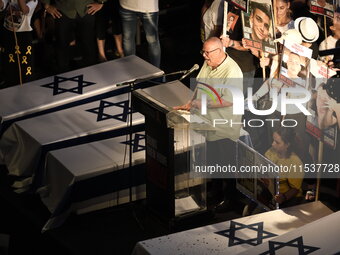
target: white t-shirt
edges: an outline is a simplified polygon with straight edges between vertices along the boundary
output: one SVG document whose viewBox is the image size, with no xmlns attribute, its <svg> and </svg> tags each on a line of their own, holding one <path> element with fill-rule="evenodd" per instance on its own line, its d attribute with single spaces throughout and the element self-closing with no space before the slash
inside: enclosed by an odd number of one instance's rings
<svg viewBox="0 0 340 255">
<path fill-rule="evenodd" d="M 5 11 L 5 15 L 4 26 L 7 30 L 13 31 L 13 27 L 14 28 L 16 32 L 24 32 L 31 31 L 33 30 L 30 24 L 32 16 L 37 5 L 38 1 L 34 1 L 32 0 L 25 4 L 27 5 L 29 9 L 29 13 L 25 15 L 20 11 L 20 8 L 17 2 L 17 0 L 12 0 L 9 4 L 11 5 L 7 7 Z M 11 16 L 11 12 L 10 9 L 12 9 L 13 16 Z"/>
<path fill-rule="evenodd" d="M 0 2 L 4 3 L 3 4 L 3 6 L 1 9 L 0 7 L 0 11 L 3 11 L 5 8 L 8 2 L 8 0 L 0 0 Z"/>
<path fill-rule="evenodd" d="M 223 24 L 224 1 L 225 0 L 214 0 L 210 7 L 206 10 L 203 16 L 204 36 L 206 41 L 210 36 L 211 38 L 211 32 L 214 31 L 215 26 L 222 26 Z"/>
<path fill-rule="evenodd" d="M 332 36 L 328 36 L 325 40 L 321 42 L 319 47 L 319 51 L 330 49 L 332 49 L 336 47 L 336 43 L 338 39 L 337 39 Z M 320 58 L 323 62 L 327 56 L 329 60 L 330 60 L 334 58 L 334 55 L 330 55 L 321 57 Z"/>
<path fill-rule="evenodd" d="M 158 12 L 159 10 L 158 0 L 119 0 L 121 7 L 128 10 L 137 12 L 141 12 L 145 13 L 150 12 Z"/>
</svg>

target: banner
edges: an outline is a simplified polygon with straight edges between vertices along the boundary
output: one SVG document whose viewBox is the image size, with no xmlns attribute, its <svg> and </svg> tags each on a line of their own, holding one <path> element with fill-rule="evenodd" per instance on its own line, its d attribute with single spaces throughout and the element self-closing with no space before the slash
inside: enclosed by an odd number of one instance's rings
<svg viewBox="0 0 340 255">
<path fill-rule="evenodd" d="M 311 0 L 311 3 L 310 12 L 313 13 L 328 16 L 328 17 L 333 18 L 334 14 L 334 4 L 333 0 Z"/>
</svg>

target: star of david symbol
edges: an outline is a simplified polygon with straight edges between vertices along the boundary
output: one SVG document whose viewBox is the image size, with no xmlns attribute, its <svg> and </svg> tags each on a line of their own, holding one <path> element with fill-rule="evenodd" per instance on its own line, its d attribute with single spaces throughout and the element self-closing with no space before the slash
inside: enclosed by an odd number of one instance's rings
<svg viewBox="0 0 340 255">
<path fill-rule="evenodd" d="M 248 244 L 254 246 L 258 245 L 262 243 L 264 239 L 269 238 L 276 236 L 276 234 L 268 232 L 263 230 L 263 222 L 255 223 L 248 225 L 247 225 L 233 221 L 231 221 L 229 229 L 221 231 L 215 233 L 229 238 L 229 240 L 228 247 L 229 247 L 242 244 Z M 236 237 L 236 232 L 243 229 L 247 229 L 252 230 L 257 232 L 257 237 L 255 238 L 251 238 L 247 240 Z"/>
<path fill-rule="evenodd" d="M 97 83 L 86 81 L 84 81 L 83 76 L 84 75 L 80 75 L 68 78 L 59 76 L 56 75 L 53 82 L 43 85 L 40 86 L 53 89 L 53 95 L 56 95 L 68 92 L 79 94 L 83 94 L 83 88 L 96 84 Z M 67 81 L 72 81 L 78 84 L 76 85 L 78 86 L 71 88 L 64 88 L 60 87 L 60 83 L 66 82 Z"/>
<path fill-rule="evenodd" d="M 262 255 L 267 255 L 265 254 L 271 255 L 275 255 L 276 253 L 275 251 L 280 249 L 284 247 L 293 247 L 297 248 L 298 254 L 301 255 L 306 255 L 311 253 L 321 248 L 317 247 L 309 246 L 303 244 L 303 237 L 301 236 L 297 238 L 287 242 L 283 242 L 269 241 L 269 250 L 261 254 Z"/>
<path fill-rule="evenodd" d="M 123 122 L 127 121 L 128 114 L 129 114 L 131 110 L 129 108 L 129 101 L 123 101 L 115 103 L 110 102 L 103 100 L 101 100 L 99 106 L 99 107 L 94 108 L 86 110 L 87 111 L 92 113 L 97 114 L 97 122 L 109 119 L 114 119 L 119 120 Z M 114 115 L 108 114 L 110 113 L 105 113 L 105 109 L 109 108 L 111 107 L 115 107 L 122 108 L 122 112 Z"/>
<path fill-rule="evenodd" d="M 132 151 L 133 153 L 145 150 L 145 145 L 142 145 L 140 144 L 142 140 L 145 140 L 145 135 L 136 133 L 138 134 L 134 134 L 134 137 L 132 141 L 130 140 L 122 142 L 121 143 L 123 144 L 132 145 Z"/>
</svg>

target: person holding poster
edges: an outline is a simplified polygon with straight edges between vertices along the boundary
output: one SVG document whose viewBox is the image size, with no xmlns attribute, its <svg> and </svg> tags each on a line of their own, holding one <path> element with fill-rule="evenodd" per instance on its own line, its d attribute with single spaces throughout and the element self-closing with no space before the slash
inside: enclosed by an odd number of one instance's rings
<svg viewBox="0 0 340 255">
<path fill-rule="evenodd" d="M 297 142 L 296 144 L 297 137 L 293 128 L 278 128 L 273 134 L 273 141 L 272 146 L 265 154 L 266 157 L 274 163 L 279 166 L 293 166 L 298 169 L 303 165 L 301 159 L 294 150 L 297 150 Z M 304 174 L 304 172 L 296 171 L 297 172 L 290 171 L 292 172 L 281 172 L 279 175 L 279 194 L 275 195 L 275 201 L 280 204 L 280 208 L 285 207 L 296 205 L 302 202 L 304 198 L 302 195 L 302 185 Z"/>
<path fill-rule="evenodd" d="M 243 91 L 246 95 L 247 91 L 247 88 L 253 86 L 254 80 L 255 71 L 257 64 L 258 60 L 254 56 L 248 49 L 244 48 L 241 42 L 243 35 L 241 16 L 241 10 L 237 8 L 232 4 L 230 3 L 228 7 L 227 17 L 227 19 L 223 21 L 227 24 L 222 24 L 226 29 L 227 35 L 223 35 L 220 37 L 224 47 L 228 55 L 238 64 L 242 71 L 243 75 Z"/>
</svg>

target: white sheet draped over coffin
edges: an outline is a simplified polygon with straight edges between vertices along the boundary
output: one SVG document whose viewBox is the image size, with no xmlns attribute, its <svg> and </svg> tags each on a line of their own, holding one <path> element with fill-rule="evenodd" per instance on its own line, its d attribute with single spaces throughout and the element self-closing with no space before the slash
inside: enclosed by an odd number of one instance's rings
<svg viewBox="0 0 340 255">
<path fill-rule="evenodd" d="M 121 136 L 96 142 L 66 148 L 49 152 L 46 158 L 46 164 L 45 175 L 43 181 L 43 187 L 39 191 L 42 200 L 52 214 L 50 218 L 44 227 L 43 231 L 61 225 L 70 211 L 86 212 L 129 202 L 129 187 L 132 186 L 132 199 L 136 200 L 145 198 L 145 171 L 143 163 L 145 163 L 145 137 L 144 132 L 139 132 L 132 135 L 132 166 L 137 166 L 129 170 L 129 148 L 124 144 L 129 143 L 129 135 Z M 75 192 L 80 195 L 75 198 Z"/>
<path fill-rule="evenodd" d="M 298 228 L 292 231 L 272 239 L 271 240 L 246 251 L 241 255 L 262 254 L 311 254 L 316 255 L 335 254 L 339 254 L 340 250 L 340 243 L 339 239 L 340 233 L 340 211 L 339 211 Z"/>
<path fill-rule="evenodd" d="M 54 149 L 58 149 L 77 144 L 63 144 L 71 140 L 75 141 L 88 136 L 121 129 L 127 127 L 127 121 L 110 118 L 110 115 L 126 114 L 127 110 L 124 111 L 122 107 L 116 106 L 110 106 L 103 109 L 103 120 L 97 122 L 97 114 L 86 110 L 100 111 L 98 109 L 102 100 L 94 102 L 36 117 L 16 122 L 11 125 L 5 132 L 0 140 L 0 162 L 6 164 L 10 175 L 28 177 L 34 175 L 41 160 L 41 155 L 43 146 Z M 122 102 L 127 104 L 128 96 L 127 94 L 120 95 L 105 99 L 106 104 L 113 104 Z M 138 113 L 133 113 L 133 125 L 144 124 L 144 116 Z M 58 144 L 58 148 L 53 148 L 54 144 Z"/>
<path fill-rule="evenodd" d="M 143 79 L 151 77 L 157 77 L 163 74 L 162 71 L 136 56 L 130 56 L 122 58 L 73 71 L 24 84 L 8 88 L 0 91 L 0 121 L 1 125 L 5 122 L 27 115 L 39 112 L 84 99 L 119 89 L 114 85 L 138 79 Z M 80 94 L 73 92 L 59 93 L 53 96 L 53 88 L 47 88 L 42 86 L 48 84 L 53 84 L 55 77 L 59 77 L 69 79 L 81 76 L 84 82 L 96 83 L 89 86 L 84 85 L 82 93 Z M 78 87 L 78 82 L 76 78 L 74 81 L 70 80 L 63 81 L 58 84 L 59 88 L 68 90 Z"/>
<path fill-rule="evenodd" d="M 298 228 L 306 224 L 319 219 L 332 213 L 332 211 L 320 202 L 313 202 L 288 208 L 281 209 L 228 221 L 177 233 L 139 242 L 136 245 L 133 252 L 134 255 L 151 254 L 163 254 L 161 255 L 174 254 L 237 254 L 249 249 L 252 250 L 258 241 L 265 242 L 277 236 L 281 235 Z"/>
</svg>

